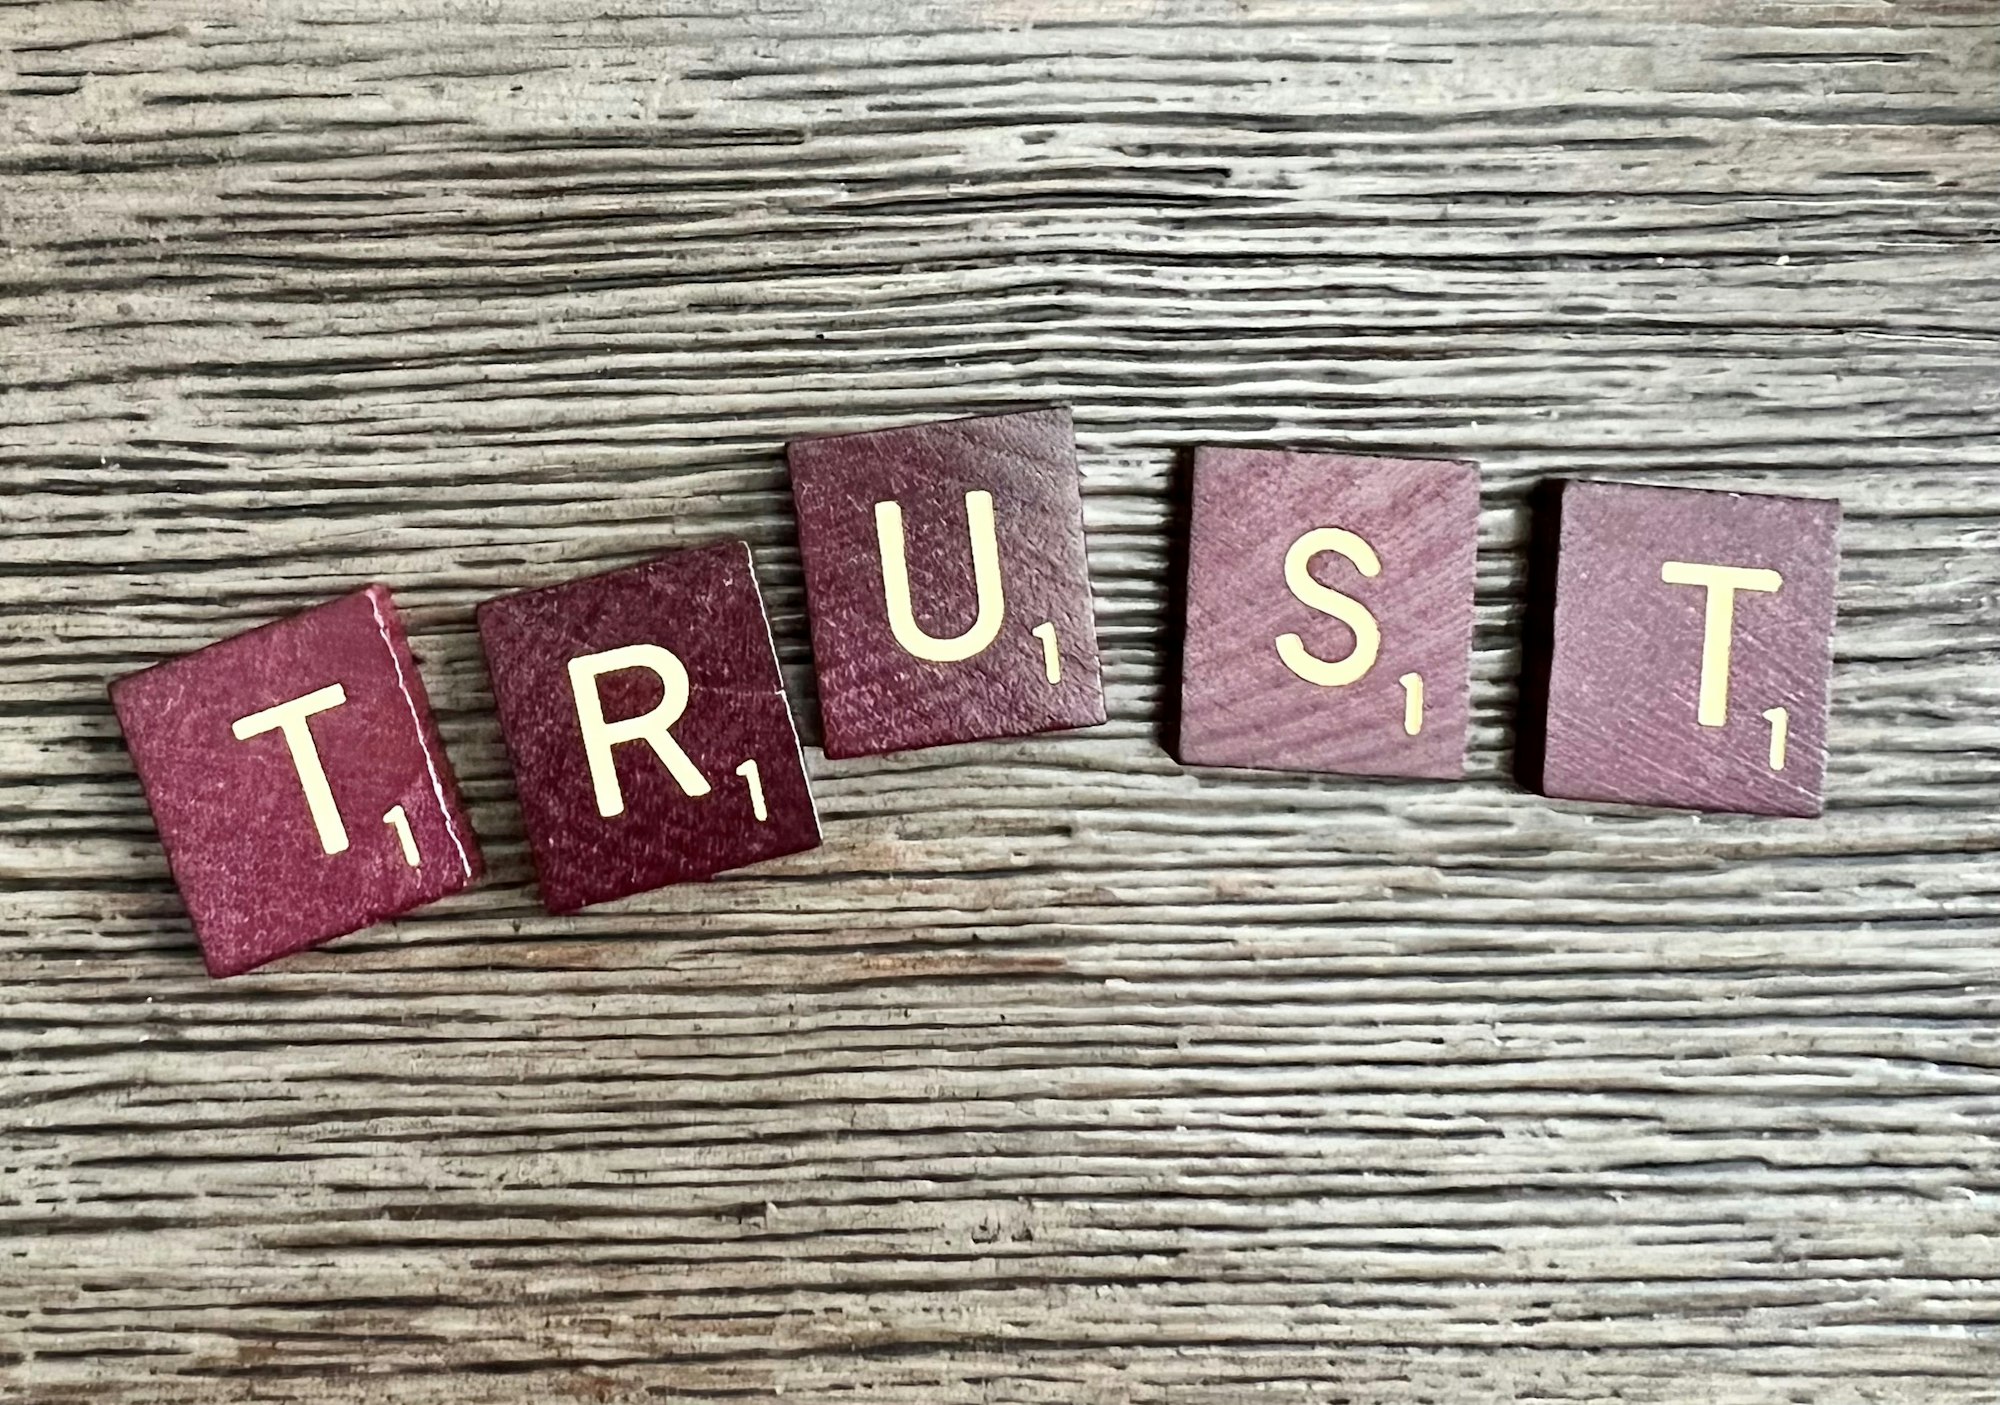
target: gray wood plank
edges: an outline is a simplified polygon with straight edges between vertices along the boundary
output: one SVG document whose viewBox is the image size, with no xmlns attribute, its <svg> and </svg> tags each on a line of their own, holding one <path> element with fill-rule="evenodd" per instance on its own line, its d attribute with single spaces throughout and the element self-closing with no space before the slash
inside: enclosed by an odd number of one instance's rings
<svg viewBox="0 0 2000 1405">
<path fill-rule="evenodd" d="M 1517 9 L 1397 0 L 1355 11 L 1305 0 L 456 6 L 21 3 L 0 10 L 0 1038 L 0 1393 L 32 1401 L 672 1399 L 916 1402 L 1974 1401 L 2000 1399 L 2000 975 L 2000 552 L 2000 17 L 1982 0 L 1581 3 Z M 1049 400 L 1075 406 L 1112 722 L 1092 733 L 813 768 L 830 842 L 798 861 L 557 921 L 536 904 L 470 615 L 478 599 L 731 533 L 754 542 L 803 727 L 817 731 L 781 445 L 786 437 Z M 1569 473 L 1838 495 L 1847 506 L 1827 819 L 1799 825 L 1543 803 L 1507 779 L 1527 488 Z M 1486 469 L 1470 779 L 1454 786 L 1184 772 L 1160 752 L 1174 459 L 1198 441 L 1472 457 Z M 205 981 L 102 691 L 109 677 L 377 578 L 398 590 L 493 872 L 481 890 L 250 979 Z"/>
</svg>

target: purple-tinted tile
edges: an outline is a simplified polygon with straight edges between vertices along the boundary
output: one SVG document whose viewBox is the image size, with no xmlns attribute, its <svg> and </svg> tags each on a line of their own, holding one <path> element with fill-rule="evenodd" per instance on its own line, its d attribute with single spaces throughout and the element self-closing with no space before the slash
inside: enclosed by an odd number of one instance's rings
<svg viewBox="0 0 2000 1405">
<path fill-rule="evenodd" d="M 469 886 L 481 873 L 481 861 L 390 593 L 377 585 L 112 682 L 111 697 L 211 976 L 230 976 L 418 907 Z"/>
<path fill-rule="evenodd" d="M 477 617 L 544 903 L 558 914 L 817 847 L 818 823 L 747 544 L 731 541 L 669 554 L 633 567 L 486 602 Z"/>
<path fill-rule="evenodd" d="M 1463 772 L 1479 490 L 1477 469 L 1471 463 L 1203 447 L 1195 455 L 1178 757 L 1186 764 L 1429 778 L 1455 778 Z"/>
<path fill-rule="evenodd" d="M 1055 408 L 793 442 L 788 453 L 805 572 L 826 755 L 839 758 L 1094 725 L 1106 719 L 1082 528 L 1080 484 L 1069 412 Z"/>
<path fill-rule="evenodd" d="M 1551 797 L 1775 815 L 1814 816 L 1821 812 L 1840 509 L 1830 500 L 1582 481 L 1562 485 L 1542 788 Z"/>
</svg>

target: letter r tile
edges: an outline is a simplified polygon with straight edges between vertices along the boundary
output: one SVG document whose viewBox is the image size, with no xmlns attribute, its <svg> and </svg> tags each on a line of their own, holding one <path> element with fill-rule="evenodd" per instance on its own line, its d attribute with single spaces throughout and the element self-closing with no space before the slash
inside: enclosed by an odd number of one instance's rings
<svg viewBox="0 0 2000 1405">
<path fill-rule="evenodd" d="M 1541 786 L 1550 797 L 1786 816 L 1816 816 L 1821 811 L 1840 505 L 1830 500 L 1575 480 L 1561 485 Z"/>
<path fill-rule="evenodd" d="M 1095 725 L 1106 720 L 1083 535 L 1079 476 L 1069 412 L 1054 408 L 792 442 L 788 454 L 805 573 L 826 756 L 840 758 Z"/>
<path fill-rule="evenodd" d="M 467 887 L 481 875 L 481 861 L 391 595 L 374 586 L 114 681 L 110 694 L 211 976 L 233 975 L 410 910 Z"/>
<path fill-rule="evenodd" d="M 733 541 L 672 553 L 629 568 L 485 602 L 478 610 L 479 628 L 545 906 L 558 914 L 819 846 L 818 823 L 747 544 Z"/>
<path fill-rule="evenodd" d="M 1187 608 L 1178 757 L 1184 764 L 1452 779 L 1462 774 L 1468 715 L 1468 683 L 1479 494 L 1478 471 L 1472 463 L 1203 447 L 1196 451 L 1188 555 Z"/>
</svg>

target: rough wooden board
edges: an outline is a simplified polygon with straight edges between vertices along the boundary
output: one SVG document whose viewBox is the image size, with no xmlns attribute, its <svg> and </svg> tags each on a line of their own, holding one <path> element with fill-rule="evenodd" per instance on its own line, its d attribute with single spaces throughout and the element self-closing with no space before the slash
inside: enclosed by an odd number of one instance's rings
<svg viewBox="0 0 2000 1405">
<path fill-rule="evenodd" d="M 0 9 L 0 960 L 0 1392 L 33 1401 L 669 1399 L 906 1402 L 1974 1401 L 2000 1399 L 2000 867 L 2000 32 L 1990 0 L 1833 4 L 1669 0 L 1465 8 L 1435 0 L 678 6 L 148 3 Z M 1052 399 L 1076 406 L 1112 722 L 1095 733 L 816 769 L 829 844 L 778 871 L 557 921 L 534 903 L 470 616 L 477 599 L 732 533 L 755 542 L 795 695 L 810 681 L 780 443 L 798 435 Z M 1839 495 L 1847 508 L 1827 819 L 1806 825 L 1544 804 L 1505 779 L 1524 494 L 1540 475 L 1579 472 Z M 375 578 L 397 588 L 495 872 L 484 889 L 261 978 L 205 980 L 101 690 L 107 677 Z M 1159 750 L 1174 455 L 1202 440 L 1477 458 L 1486 475 L 1470 780 L 1461 786 L 1181 773 Z"/>
</svg>

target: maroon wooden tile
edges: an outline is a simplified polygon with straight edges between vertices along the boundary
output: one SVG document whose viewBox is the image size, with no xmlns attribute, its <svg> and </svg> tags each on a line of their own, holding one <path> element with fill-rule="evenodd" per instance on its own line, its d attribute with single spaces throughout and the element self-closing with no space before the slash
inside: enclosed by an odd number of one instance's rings
<svg viewBox="0 0 2000 1405">
<path fill-rule="evenodd" d="M 390 593 L 375 586 L 114 681 L 110 694 L 211 976 L 230 976 L 418 907 L 470 885 L 481 874 L 481 860 Z"/>
<path fill-rule="evenodd" d="M 821 843 L 818 823 L 747 544 L 731 541 L 669 554 L 637 566 L 486 602 L 476 614 L 545 906 L 557 914 L 812 848 Z"/>
<path fill-rule="evenodd" d="M 826 755 L 838 758 L 1094 725 L 1105 719 L 1082 525 L 1080 484 L 1069 412 L 1055 408 L 793 442 L 788 453 L 807 588 Z"/>
<path fill-rule="evenodd" d="M 1840 505 L 1830 500 L 1580 481 L 1561 489 L 1542 789 L 1552 797 L 1776 815 L 1813 816 L 1821 812 Z"/>
<path fill-rule="evenodd" d="M 1479 493 L 1478 470 L 1471 463 L 1203 447 L 1195 454 L 1178 756 L 1185 764 L 1448 779 L 1462 774 L 1468 716 L 1468 682 Z"/>
</svg>

